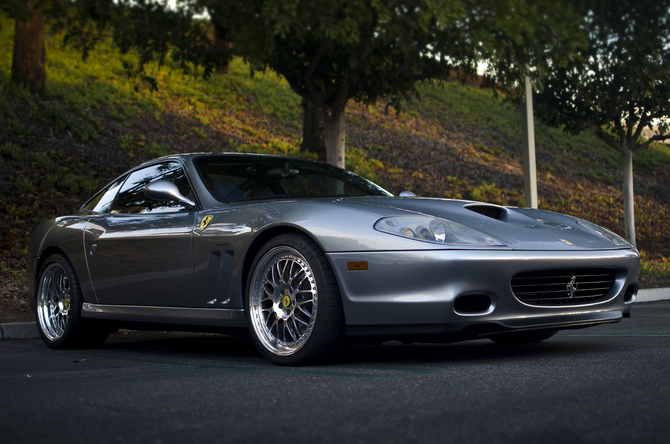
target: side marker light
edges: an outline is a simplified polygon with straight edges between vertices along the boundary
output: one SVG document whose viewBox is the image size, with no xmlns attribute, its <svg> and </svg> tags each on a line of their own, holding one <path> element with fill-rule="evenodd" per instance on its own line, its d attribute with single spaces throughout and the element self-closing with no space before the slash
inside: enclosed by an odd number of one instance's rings
<svg viewBox="0 0 670 444">
<path fill-rule="evenodd" d="M 368 262 L 348 262 L 347 265 L 347 269 L 350 271 L 361 271 L 368 270 Z"/>
</svg>

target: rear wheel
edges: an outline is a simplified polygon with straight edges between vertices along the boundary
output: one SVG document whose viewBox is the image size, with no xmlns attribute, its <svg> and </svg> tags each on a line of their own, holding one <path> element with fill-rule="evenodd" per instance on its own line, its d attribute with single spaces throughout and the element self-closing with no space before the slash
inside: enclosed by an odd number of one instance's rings
<svg viewBox="0 0 670 444">
<path fill-rule="evenodd" d="M 546 331 L 534 332 L 516 332 L 498 335 L 490 338 L 493 341 L 499 344 L 506 345 L 513 345 L 528 344 L 543 341 L 552 337 L 558 332 L 556 331 Z"/>
<path fill-rule="evenodd" d="M 73 268 L 67 258 L 59 254 L 48 257 L 41 268 L 37 289 L 35 309 L 38 329 L 43 340 L 51 348 L 70 348 L 101 345 L 109 335 L 109 331 L 85 324 L 81 317 L 81 309 L 83 301 L 78 281 Z"/>
<path fill-rule="evenodd" d="M 323 252 L 313 240 L 303 234 L 285 234 L 272 239 L 258 253 L 253 263 L 247 285 L 245 312 L 251 335 L 257 348 L 267 358 L 278 365 L 302 365 L 320 362 L 334 357 L 342 347 L 344 340 L 344 317 L 340 296 L 333 272 Z"/>
</svg>

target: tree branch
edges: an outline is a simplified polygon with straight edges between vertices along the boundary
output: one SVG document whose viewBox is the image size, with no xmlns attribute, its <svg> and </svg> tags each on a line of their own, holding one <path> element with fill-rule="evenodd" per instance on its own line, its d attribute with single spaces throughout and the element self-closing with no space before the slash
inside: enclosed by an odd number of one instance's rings
<svg viewBox="0 0 670 444">
<path fill-rule="evenodd" d="M 290 75 L 292 72 L 289 68 L 275 67 L 274 70 L 285 78 L 289 84 L 290 88 L 297 94 L 304 99 L 309 98 L 310 96 L 310 92 L 302 87 L 297 83 L 292 81 Z"/>
<path fill-rule="evenodd" d="M 626 132 L 623 127 L 620 120 L 619 119 L 615 119 L 614 125 L 617 131 L 617 135 L 618 135 L 620 139 L 620 144 L 625 145 Z M 599 127 L 596 131 L 596 134 L 600 129 Z"/>
<path fill-rule="evenodd" d="M 626 136 L 627 138 L 631 138 L 633 134 L 633 127 L 635 126 L 634 117 L 634 108 L 632 104 L 630 104 L 629 107 L 628 114 L 628 118 L 626 122 Z"/>
<path fill-rule="evenodd" d="M 441 57 L 440 63 L 440 67 L 437 69 L 429 71 L 425 71 L 421 74 L 411 76 L 411 82 L 417 82 L 425 80 L 438 78 L 445 75 L 449 73 L 451 69 L 456 68 L 452 65 L 448 64 L 444 65 L 442 63 L 443 61 Z"/>
<path fill-rule="evenodd" d="M 633 141 L 637 141 L 640 137 L 645 126 L 649 123 L 649 118 L 647 117 L 646 110 L 639 121 L 635 132 L 633 135 Z"/>
<path fill-rule="evenodd" d="M 387 76 L 387 78 L 391 79 L 396 78 L 403 73 L 406 69 L 410 67 L 410 63 L 411 57 L 415 54 L 412 54 L 406 58 L 399 66 L 390 72 Z"/>
<path fill-rule="evenodd" d="M 624 145 L 617 143 L 616 139 L 612 137 L 612 136 L 605 132 L 600 128 L 595 128 L 595 135 L 609 146 L 619 152 L 625 155 Z"/>
<path fill-rule="evenodd" d="M 348 101 L 351 97 L 349 95 L 350 88 L 348 83 L 344 82 L 341 86 L 335 99 L 331 105 L 331 111 L 333 116 L 339 114 L 340 111 L 344 110 Z"/>
<path fill-rule="evenodd" d="M 636 145 L 632 148 L 631 149 L 631 153 L 632 151 L 633 155 L 647 148 L 652 142 L 652 140 L 648 140 L 648 141 L 640 145 Z"/>
<path fill-rule="evenodd" d="M 649 139 L 644 143 L 640 145 L 636 145 L 632 150 L 634 154 L 639 152 L 642 151 L 648 147 L 651 143 L 659 141 L 661 142 L 665 140 L 670 139 L 670 135 L 655 135 Z"/>
</svg>

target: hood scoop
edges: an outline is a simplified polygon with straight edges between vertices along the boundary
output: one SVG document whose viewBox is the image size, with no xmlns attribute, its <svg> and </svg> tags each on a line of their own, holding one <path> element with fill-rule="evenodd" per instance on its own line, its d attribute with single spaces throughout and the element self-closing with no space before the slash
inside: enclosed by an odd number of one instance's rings
<svg viewBox="0 0 670 444">
<path fill-rule="evenodd" d="M 505 209 L 501 207 L 492 205 L 478 204 L 472 204 L 470 205 L 465 205 L 464 208 L 471 211 L 478 213 L 490 218 L 498 220 L 503 220 L 506 213 Z"/>
</svg>

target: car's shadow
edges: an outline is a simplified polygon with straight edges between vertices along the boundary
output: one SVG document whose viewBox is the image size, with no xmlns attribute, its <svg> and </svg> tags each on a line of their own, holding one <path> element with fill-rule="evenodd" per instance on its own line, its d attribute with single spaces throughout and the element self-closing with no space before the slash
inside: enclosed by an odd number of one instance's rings
<svg viewBox="0 0 670 444">
<path fill-rule="evenodd" d="M 500 361 L 535 362 L 539 359 L 550 359 L 555 360 L 590 355 L 626 352 L 632 345 L 627 341 L 612 340 L 604 336 L 575 337 L 559 335 L 546 341 L 533 344 L 506 346 L 499 345 L 487 340 L 477 340 L 446 344 L 432 344 L 418 343 L 407 345 L 396 342 L 387 342 L 381 345 L 371 346 L 353 345 L 348 347 L 337 360 L 327 365 L 415 365 L 448 364 L 454 365 L 486 361 Z M 198 333 L 160 332 L 132 332 L 113 333 L 102 349 L 136 353 L 166 358 L 214 361 L 222 363 L 243 363 L 256 365 L 272 365 L 259 354 L 250 338 Z"/>
<path fill-rule="evenodd" d="M 615 344 L 603 340 L 599 341 L 592 337 L 590 342 L 578 341 L 571 341 L 572 338 L 563 338 L 557 337 L 539 343 L 519 345 L 500 345 L 488 340 L 478 340 L 447 344 L 417 344 L 405 345 L 395 342 L 373 347 L 352 347 L 347 354 L 342 357 L 341 362 L 355 363 L 360 364 L 365 362 L 381 364 L 404 363 L 429 364 L 460 364 L 487 361 L 530 361 L 535 362 L 539 359 L 557 359 L 613 352 L 621 352 L 628 348 L 622 344 Z"/>
</svg>

